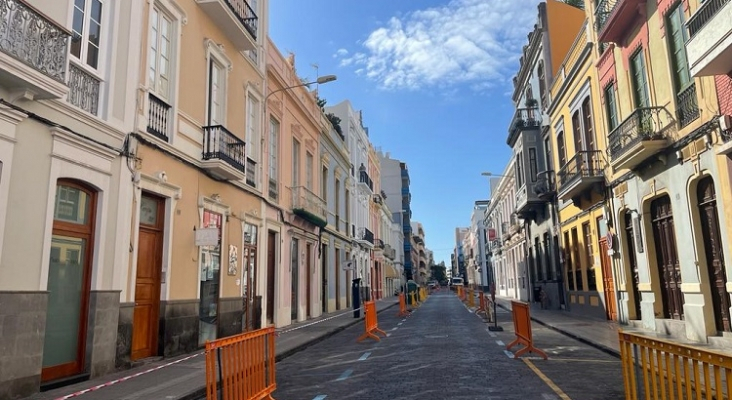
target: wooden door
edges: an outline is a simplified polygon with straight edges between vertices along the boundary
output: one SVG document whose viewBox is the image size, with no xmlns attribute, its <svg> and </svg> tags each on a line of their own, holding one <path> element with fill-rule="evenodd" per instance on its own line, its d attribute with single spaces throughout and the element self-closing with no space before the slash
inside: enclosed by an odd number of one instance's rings
<svg viewBox="0 0 732 400">
<path fill-rule="evenodd" d="M 335 275 L 335 290 L 336 306 L 336 310 L 341 310 L 341 281 L 340 276 L 341 262 L 340 258 L 341 250 L 337 248 L 335 250 L 335 269 L 334 267 Z"/>
<path fill-rule="evenodd" d="M 244 313 L 243 329 L 246 331 L 252 330 L 254 326 L 259 324 L 258 320 L 255 324 L 254 317 L 254 301 L 257 291 L 256 284 L 257 280 L 256 275 L 256 246 L 245 245 L 242 252 L 243 272 L 243 291 Z"/>
<path fill-rule="evenodd" d="M 716 195 L 713 180 L 710 176 L 700 181 L 697 189 L 699 213 L 701 222 L 706 258 L 707 270 L 711 287 L 712 304 L 717 331 L 732 331 L 729 312 L 730 306 L 729 295 L 725 287 L 727 280 L 724 261 L 716 202 Z"/>
<path fill-rule="evenodd" d="M 635 234 L 639 234 L 639 232 L 634 232 L 631 213 L 627 212 L 624 214 L 625 230 L 625 236 L 626 246 L 628 253 L 629 267 L 632 274 L 632 290 L 634 298 L 635 319 L 641 319 L 641 299 L 639 289 L 639 277 L 636 257 L 635 240 Z"/>
<path fill-rule="evenodd" d="M 651 213 L 658 271 L 660 282 L 663 307 L 663 318 L 683 320 L 684 316 L 683 308 L 684 298 L 681 289 L 681 281 L 680 266 L 677 253 L 671 204 L 669 196 L 664 196 L 655 200 L 651 204 Z"/>
<path fill-rule="evenodd" d="M 314 271 L 312 267 L 312 246 L 309 242 L 306 245 L 306 262 L 305 260 L 306 268 L 305 272 L 306 276 L 306 319 L 311 317 L 312 290 L 312 275 Z"/>
<path fill-rule="evenodd" d="M 157 354 L 160 296 L 164 226 L 164 200 L 147 194 L 143 194 L 140 203 L 140 213 L 137 264 L 135 292 L 135 305 L 133 319 L 133 325 L 131 359 L 135 360 L 153 356 Z"/>
<path fill-rule="evenodd" d="M 275 276 L 276 254 L 276 232 L 272 231 L 269 231 L 267 241 L 267 295 L 266 308 L 267 306 L 266 317 L 269 324 L 273 324 L 274 320 L 275 292 Z"/>
<path fill-rule="evenodd" d="M 600 255 L 602 273 L 603 287 L 606 305 L 605 306 L 606 318 L 610 320 L 617 320 L 617 313 L 614 282 L 612 271 L 612 263 L 608 254 L 609 246 L 607 239 L 604 237 L 599 240 L 601 254 Z"/>
<path fill-rule="evenodd" d="M 321 297 L 322 313 L 327 313 L 328 309 L 328 269 L 327 271 L 328 263 L 328 249 L 327 245 L 323 244 L 322 246 L 321 261 L 321 278 L 322 284 Z"/>
</svg>

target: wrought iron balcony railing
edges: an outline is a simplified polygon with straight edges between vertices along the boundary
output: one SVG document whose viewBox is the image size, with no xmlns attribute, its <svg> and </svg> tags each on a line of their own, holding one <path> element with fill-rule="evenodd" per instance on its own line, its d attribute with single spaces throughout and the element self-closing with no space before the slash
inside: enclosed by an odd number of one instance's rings
<svg viewBox="0 0 732 400">
<path fill-rule="evenodd" d="M 256 187 L 256 162 L 250 158 L 246 158 L 246 175 L 245 180 L 247 185 L 254 187 Z"/>
<path fill-rule="evenodd" d="M 679 127 L 682 128 L 688 125 L 700 116 L 700 109 L 699 111 L 697 96 L 695 88 L 695 83 L 693 82 L 676 95 L 676 111 Z"/>
<path fill-rule="evenodd" d="M 67 30 L 49 19 L 32 7 L 20 0 L 0 0 L 0 51 L 8 55 L 59 82 L 65 83 L 68 54 L 68 45 L 70 34 Z"/>
<path fill-rule="evenodd" d="M 245 28 L 256 41 L 257 38 L 257 32 L 258 18 L 255 11 L 246 0 L 224 0 Z"/>
<path fill-rule="evenodd" d="M 706 24 L 710 20 L 717 14 L 722 7 L 732 0 L 707 0 L 703 2 L 694 14 L 689 19 L 687 23 L 690 38 L 694 37 Z"/>
<path fill-rule="evenodd" d="M 268 192 L 269 198 L 274 201 L 277 201 L 279 196 L 279 185 L 277 181 L 273 179 L 269 180 Z"/>
<path fill-rule="evenodd" d="M 149 95 L 149 108 L 148 117 L 147 132 L 167 142 L 169 139 L 168 134 L 171 118 L 170 116 L 171 112 L 171 106 L 161 99 L 156 96 L 151 92 Z"/>
<path fill-rule="evenodd" d="M 595 24 L 596 32 L 600 33 L 607 23 L 615 7 L 621 0 L 600 0 L 597 4 L 595 11 Z"/>
<path fill-rule="evenodd" d="M 359 231 L 360 235 L 360 239 L 370 243 L 374 245 L 374 234 L 367 228 L 361 228 Z"/>
<path fill-rule="evenodd" d="M 68 101 L 71 104 L 81 109 L 94 115 L 98 113 L 99 100 L 100 80 L 88 72 L 72 63 L 69 63 L 69 76 L 67 84 L 69 88 Z"/>
<path fill-rule="evenodd" d="M 369 187 L 370 190 L 373 191 L 373 183 L 371 179 L 366 171 L 359 171 L 359 183 L 362 183 Z"/>
<path fill-rule="evenodd" d="M 646 107 L 637 109 L 610 133 L 608 153 L 611 159 L 615 159 L 621 156 L 623 153 L 636 144 L 644 141 L 666 139 L 663 130 L 668 124 L 667 113 L 664 107 Z"/>
<path fill-rule="evenodd" d="M 572 183 L 577 179 L 599 177 L 604 177 L 605 162 L 601 151 L 596 150 L 590 151 L 581 151 L 576 153 L 560 170 L 558 174 L 560 188 Z"/>
<path fill-rule="evenodd" d="M 243 173 L 245 170 L 245 142 L 237 137 L 223 126 L 218 125 L 203 127 L 204 131 L 203 148 L 203 160 L 220 159 Z"/>
<path fill-rule="evenodd" d="M 383 249 L 385 248 L 385 245 L 382 239 L 375 239 L 374 246 L 375 244 L 375 248 L 384 250 Z"/>
<path fill-rule="evenodd" d="M 555 171 L 549 170 L 547 171 L 542 171 L 537 174 L 537 181 L 534 186 L 534 192 L 540 199 L 545 200 L 551 199 L 556 193 L 556 186 L 554 172 Z"/>
<path fill-rule="evenodd" d="M 537 108 L 520 108 L 515 111 L 511 127 L 511 131 L 518 129 L 523 129 L 536 128 L 540 126 L 542 118 L 540 110 Z"/>
</svg>

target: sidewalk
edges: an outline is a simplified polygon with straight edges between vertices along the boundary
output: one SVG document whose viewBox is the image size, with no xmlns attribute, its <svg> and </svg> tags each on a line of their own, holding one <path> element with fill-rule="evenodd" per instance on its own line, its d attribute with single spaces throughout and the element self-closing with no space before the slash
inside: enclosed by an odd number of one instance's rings
<svg viewBox="0 0 732 400">
<path fill-rule="evenodd" d="M 130 400 L 145 399 L 187 400 L 203 398 L 205 391 L 205 360 L 202 349 L 194 353 L 157 361 L 135 368 L 106 375 L 80 383 L 36 394 L 25 400 L 50 400 L 71 398 L 83 400 L 101 400 L 118 399 Z M 276 361 L 279 361 L 335 334 L 357 323 L 363 323 L 363 310 L 359 319 L 353 318 L 353 310 L 340 310 L 320 317 L 297 323 L 278 329 L 275 344 Z M 398 299 L 393 297 L 376 301 L 377 313 L 398 305 Z M 82 394 L 78 392 L 95 389 Z"/>
<path fill-rule="evenodd" d="M 536 322 L 596 348 L 620 358 L 618 332 L 621 327 L 617 322 L 591 318 L 575 315 L 569 312 L 558 310 L 543 310 L 532 305 L 530 309 L 531 319 Z M 498 306 L 507 310 L 511 310 L 511 298 L 496 296 L 496 302 Z M 623 331 L 635 331 L 632 327 L 626 326 L 622 326 Z"/>
</svg>

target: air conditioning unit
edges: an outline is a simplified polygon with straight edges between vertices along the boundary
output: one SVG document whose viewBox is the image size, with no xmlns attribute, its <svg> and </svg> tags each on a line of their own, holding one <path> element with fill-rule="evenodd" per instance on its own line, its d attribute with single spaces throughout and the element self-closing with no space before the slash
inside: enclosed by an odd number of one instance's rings
<svg viewBox="0 0 732 400">
<path fill-rule="evenodd" d="M 732 116 L 728 115 L 723 115 L 719 117 L 719 121 L 720 129 L 723 131 L 727 131 L 732 129 Z"/>
</svg>

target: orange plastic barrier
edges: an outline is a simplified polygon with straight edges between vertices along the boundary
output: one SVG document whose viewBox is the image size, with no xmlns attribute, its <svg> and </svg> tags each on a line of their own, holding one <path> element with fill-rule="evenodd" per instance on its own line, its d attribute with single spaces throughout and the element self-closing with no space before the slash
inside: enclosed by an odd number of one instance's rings
<svg viewBox="0 0 732 400">
<path fill-rule="evenodd" d="M 386 338 L 386 333 L 378 328 L 378 325 L 376 311 L 376 307 L 373 301 L 364 302 L 365 316 L 365 333 L 358 338 L 357 343 L 369 337 L 373 338 L 377 341 L 380 341 L 380 339 L 376 333 L 382 333 Z"/>
<path fill-rule="evenodd" d="M 398 317 L 400 317 L 408 315 L 410 313 L 407 311 L 406 298 L 406 297 L 404 293 L 400 293 L 402 294 L 399 294 L 399 311 L 397 314 Z"/>
<path fill-rule="evenodd" d="M 479 290 L 478 295 L 479 301 L 479 305 L 477 309 L 476 308 L 476 313 L 483 312 L 483 313 L 487 313 L 487 309 L 485 296 L 483 292 Z"/>
<path fill-rule="evenodd" d="M 260 399 L 273 399 L 271 395 L 276 390 L 275 369 L 275 331 L 274 326 L 220 339 L 206 342 L 206 400 L 237 400 Z"/>
<path fill-rule="evenodd" d="M 512 301 L 512 315 L 516 339 L 507 345 L 507 350 L 510 350 L 515 345 L 520 344 L 526 346 L 519 350 L 514 354 L 514 358 L 518 358 L 522 354 L 528 352 L 532 352 L 543 357 L 545 359 L 547 359 L 547 355 L 541 350 L 533 346 L 533 338 L 531 328 L 531 321 L 530 317 L 529 306 L 527 303 L 516 301 Z"/>
</svg>

